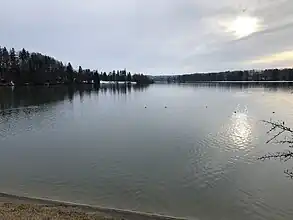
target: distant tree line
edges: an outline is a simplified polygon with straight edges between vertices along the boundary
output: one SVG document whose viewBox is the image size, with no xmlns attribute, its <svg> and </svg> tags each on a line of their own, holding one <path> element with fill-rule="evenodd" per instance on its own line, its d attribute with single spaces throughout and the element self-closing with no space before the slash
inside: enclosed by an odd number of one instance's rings
<svg viewBox="0 0 293 220">
<path fill-rule="evenodd" d="M 149 84 L 153 82 L 148 76 L 141 74 L 133 74 L 133 75 L 125 70 L 118 70 L 107 73 L 105 72 L 99 72 L 96 70 L 84 69 L 80 66 L 77 71 L 72 68 L 71 62 L 65 65 L 61 62 L 52 57 L 44 55 L 40 53 L 31 53 L 24 49 L 20 51 L 16 52 L 14 48 L 9 50 L 5 47 L 0 47 L 0 85 L 7 85 L 11 84 L 16 85 L 33 85 L 56 84 L 100 84 L 100 80 L 106 81 L 121 82 L 121 81 L 126 83 L 135 82 L 138 84 Z"/>
<path fill-rule="evenodd" d="M 213 81 L 293 81 L 293 68 L 288 68 L 286 69 L 274 69 L 256 70 L 234 71 L 219 72 L 211 73 L 201 73 L 189 74 L 170 76 L 163 78 L 159 78 L 159 80 L 163 80 L 169 82 L 178 82 L 182 83 L 186 82 L 190 82 Z"/>
<path fill-rule="evenodd" d="M 108 73 L 104 72 L 101 72 L 100 75 L 100 79 L 101 81 L 120 82 L 135 82 L 138 84 L 150 84 L 154 81 L 147 76 L 143 74 L 133 74 L 133 75 L 125 70 L 114 70 Z"/>
</svg>

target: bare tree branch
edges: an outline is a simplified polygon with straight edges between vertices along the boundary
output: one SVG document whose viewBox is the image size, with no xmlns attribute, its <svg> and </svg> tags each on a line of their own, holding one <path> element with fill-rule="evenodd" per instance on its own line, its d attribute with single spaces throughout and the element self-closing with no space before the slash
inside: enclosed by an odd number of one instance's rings
<svg viewBox="0 0 293 220">
<path fill-rule="evenodd" d="M 288 161 L 288 160 L 293 158 L 293 152 L 291 151 L 284 151 L 286 152 L 282 152 L 270 153 L 268 154 L 258 158 L 260 160 L 275 159 L 280 159 L 280 160 L 285 162 Z"/>
<path fill-rule="evenodd" d="M 278 128 L 285 131 L 292 133 L 293 133 L 293 129 L 290 128 L 284 125 L 286 124 L 283 122 L 275 122 L 263 120 L 262 122 L 265 122 L 263 123 L 268 124 L 272 126 L 271 130 L 267 133 L 272 133 L 270 132 Z"/>
<path fill-rule="evenodd" d="M 293 144 L 293 141 L 285 140 L 281 141 L 277 141 L 273 143 L 280 144 Z"/>
<path fill-rule="evenodd" d="M 277 128 L 277 126 L 274 126 L 266 133 L 269 134 Z"/>
<path fill-rule="evenodd" d="M 270 139 L 266 142 L 267 144 L 271 142 L 273 140 L 274 140 L 279 136 L 285 132 L 284 130 L 282 131 L 281 131 Z"/>
<path fill-rule="evenodd" d="M 281 141 L 276 141 L 271 143 L 278 144 L 288 144 L 290 148 L 293 148 L 293 141 L 288 140 L 285 140 Z"/>
<path fill-rule="evenodd" d="M 285 170 L 284 172 L 289 178 L 293 179 L 293 171 L 291 170 L 292 171 L 288 170 Z"/>
<path fill-rule="evenodd" d="M 289 128 L 290 127 L 285 126 L 285 122 L 276 122 L 263 120 L 262 122 L 263 122 L 271 127 L 267 134 L 273 134 L 271 133 L 276 132 L 277 133 L 273 135 L 273 137 L 269 139 L 266 143 L 283 144 L 288 144 L 290 148 L 293 148 L 293 129 Z M 287 150 L 286 150 L 282 152 L 270 153 L 258 158 L 258 159 L 263 161 L 265 160 L 274 159 L 278 159 L 281 161 L 286 162 L 289 160 L 293 159 L 293 151 Z M 284 140 L 275 140 L 284 133 L 287 133 L 291 134 L 291 138 L 289 140 L 285 135 Z M 290 178 L 293 179 L 293 168 L 290 170 L 288 169 L 283 172 Z"/>
</svg>

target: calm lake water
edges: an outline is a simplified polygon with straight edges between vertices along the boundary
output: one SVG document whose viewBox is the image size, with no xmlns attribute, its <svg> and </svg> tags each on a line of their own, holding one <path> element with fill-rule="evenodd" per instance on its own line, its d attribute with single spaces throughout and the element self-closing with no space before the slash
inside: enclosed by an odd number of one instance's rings
<svg viewBox="0 0 293 220">
<path fill-rule="evenodd" d="M 110 207 L 156 213 L 202 220 L 245 220 L 249 219 L 288 220 L 293 218 L 293 180 L 287 178 L 283 173 L 284 169 L 293 167 L 292 162 L 283 163 L 279 161 L 258 162 L 257 157 L 269 152 L 279 151 L 286 147 L 265 143 L 270 137 L 265 133 L 269 128 L 259 121 L 265 119 L 285 120 L 288 125 L 293 127 L 293 91 L 287 85 L 215 84 L 196 84 L 192 85 L 153 85 L 144 88 L 134 87 L 107 87 L 96 89 L 89 86 L 77 88 L 58 87 L 46 88 L 0 88 L 0 191 L 20 195 L 53 199 Z"/>
</svg>

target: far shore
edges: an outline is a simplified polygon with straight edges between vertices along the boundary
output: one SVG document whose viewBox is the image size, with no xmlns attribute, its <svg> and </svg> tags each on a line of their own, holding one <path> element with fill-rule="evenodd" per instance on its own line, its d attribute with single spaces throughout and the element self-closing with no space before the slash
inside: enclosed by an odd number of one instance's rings
<svg viewBox="0 0 293 220">
<path fill-rule="evenodd" d="M 95 85 L 95 83 L 93 82 L 85 82 L 79 83 L 73 84 L 75 83 L 69 84 L 62 82 L 60 83 L 53 83 L 35 84 L 27 83 L 19 85 L 16 86 L 47 86 L 64 85 L 68 86 L 81 85 Z M 139 84 L 136 82 L 130 81 L 132 82 L 122 81 L 100 81 L 99 85 L 107 84 L 116 85 L 114 84 L 118 84 L 125 85 L 123 84 L 131 85 L 135 85 Z M 7 87 L 13 87 L 17 85 L 13 84 L 15 83 L 11 81 L 10 83 L 0 83 L 0 86 Z"/>
<path fill-rule="evenodd" d="M 124 219 L 131 220 L 184 220 L 184 218 L 178 218 L 174 217 L 148 213 L 110 208 L 86 205 L 87 204 L 79 204 L 68 202 L 58 201 L 54 200 L 50 200 L 39 198 L 32 198 L 13 195 L 8 194 L 4 193 L 0 193 L 0 219 L 52 219 L 56 220 L 61 219 L 94 219 L 98 220 L 107 219 L 120 220 Z"/>
</svg>

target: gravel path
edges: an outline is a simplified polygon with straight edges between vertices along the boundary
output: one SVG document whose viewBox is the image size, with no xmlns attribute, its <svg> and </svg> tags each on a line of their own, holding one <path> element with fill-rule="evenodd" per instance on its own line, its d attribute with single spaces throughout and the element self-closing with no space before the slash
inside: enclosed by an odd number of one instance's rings
<svg viewBox="0 0 293 220">
<path fill-rule="evenodd" d="M 6 220 L 24 220 L 28 219 L 35 220 L 61 220 L 59 219 L 70 220 L 102 220 L 106 219 L 111 220 L 118 219 L 110 216 L 105 216 L 105 213 L 93 212 L 86 212 L 83 210 L 77 208 L 57 206 L 47 205 L 25 204 L 20 204 L 2 203 L 0 206 L 0 219 Z"/>
<path fill-rule="evenodd" d="M 3 193 L 0 193 L 0 220 L 185 220 L 187 219 L 182 219 L 164 216 L 153 214 L 149 214 L 116 209 L 102 208 L 90 206 L 82 205 L 75 205 L 70 203 L 53 201 L 47 200 L 22 197 L 7 194 Z"/>
</svg>

